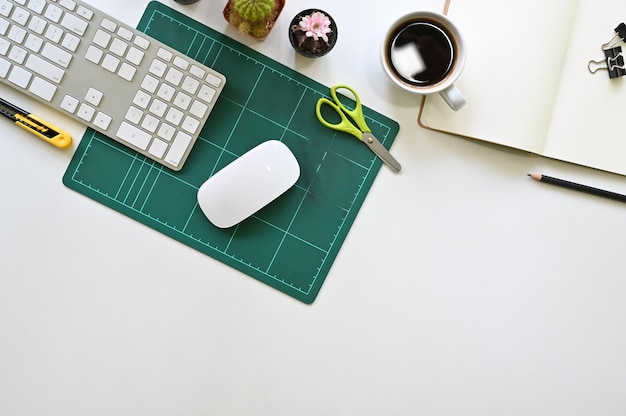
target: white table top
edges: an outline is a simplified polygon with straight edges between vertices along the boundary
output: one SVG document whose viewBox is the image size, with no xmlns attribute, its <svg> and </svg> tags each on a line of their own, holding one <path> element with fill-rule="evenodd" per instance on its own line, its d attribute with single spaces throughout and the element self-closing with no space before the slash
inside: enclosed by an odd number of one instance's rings
<svg viewBox="0 0 626 416">
<path fill-rule="evenodd" d="M 399 175 L 382 168 L 314 304 L 308 306 L 63 186 L 61 179 L 74 151 L 59 151 L 6 122 L 2 121 L 0 255 L 0 415 L 384 415 L 622 415 L 626 413 L 626 266 L 626 205 L 534 182 L 525 175 L 537 171 L 626 194 L 625 178 L 496 146 L 424 130 L 416 124 L 419 99 L 391 85 L 380 66 L 378 52 L 385 29 L 399 16 L 417 8 L 441 11 L 443 0 L 399 1 L 376 8 L 379 3 L 320 0 L 311 3 L 288 0 L 276 29 L 264 43 L 254 42 L 227 25 L 220 13 L 227 0 L 201 0 L 190 7 L 162 1 L 327 85 L 347 82 L 358 90 L 364 104 L 398 121 L 402 128 L 391 150 L 404 167 Z M 311 6 L 330 12 L 340 27 L 339 43 L 329 55 L 316 61 L 296 56 L 284 35 L 291 16 Z M 1 96 L 69 130 L 78 142 L 84 127 L 6 87 L 0 87 Z M 91 4 L 135 26 L 148 0 L 92 0 Z"/>
</svg>

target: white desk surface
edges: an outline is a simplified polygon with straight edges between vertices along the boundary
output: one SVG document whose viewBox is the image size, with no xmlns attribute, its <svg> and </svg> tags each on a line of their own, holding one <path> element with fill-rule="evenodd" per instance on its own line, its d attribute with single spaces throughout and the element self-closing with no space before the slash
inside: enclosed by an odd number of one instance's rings
<svg viewBox="0 0 626 416">
<path fill-rule="evenodd" d="M 307 306 L 63 186 L 61 179 L 74 151 L 59 151 L 2 120 L 0 254 L 0 415 L 89 415 L 370 415 L 487 416 L 626 415 L 626 205 L 534 182 L 525 174 L 540 172 L 626 193 L 626 178 L 499 147 L 423 130 L 415 123 L 419 99 L 393 87 L 380 68 L 378 50 L 385 28 L 400 15 L 416 9 L 441 10 L 443 0 L 398 0 L 377 8 L 378 2 L 322 0 L 311 2 L 288 1 L 276 29 L 264 43 L 252 42 L 227 25 L 220 14 L 226 0 L 202 0 L 188 7 L 162 1 L 327 85 L 347 82 L 358 90 L 365 104 L 400 122 L 401 130 L 391 150 L 404 166 L 399 175 L 382 168 L 314 304 Z M 340 26 L 339 43 L 328 56 L 314 61 L 295 56 L 285 35 L 291 15 L 313 6 L 331 13 Z M 0 95 L 69 130 L 78 142 L 85 128 L 3 86 Z M 135 26 L 148 0 L 92 0 L 92 4 Z"/>
</svg>

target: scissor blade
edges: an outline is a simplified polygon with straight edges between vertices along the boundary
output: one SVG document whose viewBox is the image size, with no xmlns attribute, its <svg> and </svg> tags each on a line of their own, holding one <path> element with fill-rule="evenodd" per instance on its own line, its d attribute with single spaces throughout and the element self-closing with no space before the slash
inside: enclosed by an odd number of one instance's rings
<svg viewBox="0 0 626 416">
<path fill-rule="evenodd" d="M 363 133 L 362 137 L 362 141 L 385 163 L 394 173 L 398 173 L 401 169 L 401 165 L 378 140 L 373 134 L 369 133 Z"/>
</svg>

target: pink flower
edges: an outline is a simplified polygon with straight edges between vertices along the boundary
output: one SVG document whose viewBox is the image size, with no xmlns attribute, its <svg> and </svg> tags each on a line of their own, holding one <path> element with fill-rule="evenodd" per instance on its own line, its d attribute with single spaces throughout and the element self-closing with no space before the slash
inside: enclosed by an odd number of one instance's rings
<svg viewBox="0 0 626 416">
<path fill-rule="evenodd" d="M 330 19 L 324 14 L 318 11 L 308 16 L 303 17 L 300 22 L 300 27 L 305 33 L 307 37 L 312 37 L 316 42 L 320 37 L 326 42 L 328 42 L 327 34 L 331 32 L 330 25 Z"/>
</svg>

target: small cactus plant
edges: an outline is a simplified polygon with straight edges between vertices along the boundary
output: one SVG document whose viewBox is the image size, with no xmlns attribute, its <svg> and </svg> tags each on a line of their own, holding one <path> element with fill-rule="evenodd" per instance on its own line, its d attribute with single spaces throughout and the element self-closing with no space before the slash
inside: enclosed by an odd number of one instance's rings
<svg viewBox="0 0 626 416">
<path fill-rule="evenodd" d="M 262 40 L 268 35 L 273 26 L 275 21 L 282 10 L 285 0 L 229 0 L 224 10 L 224 16 L 227 21 L 239 29 L 242 33 L 246 33 L 257 39 Z"/>
<path fill-rule="evenodd" d="M 251 22 L 257 22 L 269 16 L 275 5 L 274 0 L 234 0 L 234 8 L 241 17 Z"/>
</svg>

